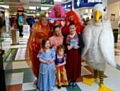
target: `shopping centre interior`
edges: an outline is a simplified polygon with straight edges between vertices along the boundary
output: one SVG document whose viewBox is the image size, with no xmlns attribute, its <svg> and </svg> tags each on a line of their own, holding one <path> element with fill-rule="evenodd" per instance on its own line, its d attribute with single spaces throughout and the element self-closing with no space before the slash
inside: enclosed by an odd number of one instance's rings
<svg viewBox="0 0 120 91">
<path fill-rule="evenodd" d="M 120 0 L 0 0 L 0 91 L 39 91 L 35 84 L 34 83 L 36 79 L 30 66 L 29 67 L 25 60 L 26 49 L 29 37 L 31 32 L 30 31 L 31 27 L 36 22 L 38 21 L 41 14 L 45 14 L 48 17 L 52 9 L 55 4 L 61 4 L 66 12 L 70 11 L 72 9 L 74 10 L 80 19 L 82 24 L 82 22 L 83 18 L 87 20 L 87 19 L 91 20 L 92 10 L 93 6 L 98 3 L 102 3 L 103 5 L 107 7 L 107 18 L 110 19 L 110 20 L 112 27 L 114 39 L 114 49 L 115 59 L 117 66 L 116 68 L 113 67 L 109 65 L 107 65 L 105 72 L 104 78 L 104 82 L 106 86 L 114 90 L 115 91 L 120 91 Z M 63 87 L 59 89 L 55 86 L 52 91 L 97 91 L 99 87 L 98 82 L 96 82 L 91 86 L 85 85 L 82 81 L 82 77 L 89 77 L 93 76 L 93 69 L 84 61 L 82 61 L 81 71 L 81 75 L 77 80 L 77 88 Z M 22 36 L 20 35 L 19 30 L 16 26 L 14 18 L 16 18 L 17 14 L 22 15 L 23 13 L 26 17 L 26 24 L 24 24 L 23 29 Z M 75 6 L 75 3 L 82 5 L 83 6 Z M 48 3 L 42 3 L 42 1 L 46 1 Z M 31 24 L 31 20 L 32 21 L 32 25 Z M 27 31 L 26 29 L 25 27 L 27 27 Z M 90 5 L 88 4 L 93 3 Z M 32 20 L 34 19 L 34 22 Z"/>
</svg>

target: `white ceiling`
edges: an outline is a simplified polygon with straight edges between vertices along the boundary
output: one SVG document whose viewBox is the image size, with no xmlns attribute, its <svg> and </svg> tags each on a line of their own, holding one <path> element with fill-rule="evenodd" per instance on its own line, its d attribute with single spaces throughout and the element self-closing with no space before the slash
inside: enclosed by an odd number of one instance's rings
<svg viewBox="0 0 120 91">
<path fill-rule="evenodd" d="M 9 0 L 9 5 L 11 12 L 14 11 L 18 10 L 17 9 L 17 8 L 22 7 L 25 9 L 29 9 L 30 6 L 37 7 L 37 6 L 41 7 L 41 3 L 40 5 L 41 0 Z M 58 1 L 60 0 L 55 0 L 54 4 L 55 2 L 55 4 L 58 3 L 63 3 L 68 0 L 61 0 L 61 2 Z M 7 2 L 6 1 L 6 3 L 7 3 Z"/>
<path fill-rule="evenodd" d="M 29 9 L 29 6 L 40 6 L 40 4 L 41 0 L 4 0 L 5 3 L 3 3 L 9 5 L 11 11 L 15 11 L 18 9 L 16 8 L 23 7 L 25 9 Z M 120 0 L 106 0 L 108 1 L 108 5 L 118 1 L 120 1 Z M 57 4 L 55 3 L 63 3 L 67 1 L 72 1 L 70 0 L 62 0 L 62 2 L 56 2 L 58 1 L 60 0 L 56 0 L 57 1 L 53 3 Z"/>
</svg>

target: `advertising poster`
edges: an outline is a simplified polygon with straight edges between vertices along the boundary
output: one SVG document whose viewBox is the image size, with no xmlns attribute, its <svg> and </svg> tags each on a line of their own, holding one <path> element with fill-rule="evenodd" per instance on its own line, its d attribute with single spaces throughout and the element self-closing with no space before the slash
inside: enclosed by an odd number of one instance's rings
<svg viewBox="0 0 120 91">
<path fill-rule="evenodd" d="M 23 38 L 29 38 L 30 32 L 30 25 L 24 25 L 23 28 Z"/>
<path fill-rule="evenodd" d="M 54 4 L 54 0 L 41 0 L 41 6 L 53 6 Z"/>
</svg>

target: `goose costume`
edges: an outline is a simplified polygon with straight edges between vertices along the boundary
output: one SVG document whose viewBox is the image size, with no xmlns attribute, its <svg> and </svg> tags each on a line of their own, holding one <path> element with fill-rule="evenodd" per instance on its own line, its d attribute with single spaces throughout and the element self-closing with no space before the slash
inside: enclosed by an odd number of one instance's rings
<svg viewBox="0 0 120 91">
<path fill-rule="evenodd" d="M 93 16 L 92 20 L 91 20 L 89 25 L 86 26 L 83 32 L 83 39 L 85 43 L 85 46 L 83 50 L 83 54 L 82 56 L 85 61 L 86 59 L 86 61 L 90 67 L 91 66 L 94 70 L 94 78 L 83 78 L 83 83 L 87 84 L 91 86 L 95 80 L 98 80 L 98 75 L 99 73 L 100 83 L 100 89 L 99 87 L 98 91 L 114 91 L 106 87 L 105 86 L 103 83 L 104 76 L 104 72 L 106 68 L 106 65 L 107 63 L 115 67 L 116 67 L 114 52 L 114 40 L 111 26 L 110 21 L 106 19 L 106 14 L 107 12 L 105 7 L 101 4 L 98 4 L 93 7 Z"/>
</svg>

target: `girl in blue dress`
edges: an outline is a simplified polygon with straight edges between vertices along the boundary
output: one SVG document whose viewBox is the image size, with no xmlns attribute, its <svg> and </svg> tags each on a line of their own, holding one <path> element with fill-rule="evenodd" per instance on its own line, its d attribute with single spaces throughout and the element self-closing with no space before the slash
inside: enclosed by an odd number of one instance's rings
<svg viewBox="0 0 120 91">
<path fill-rule="evenodd" d="M 38 83 L 38 87 L 40 90 L 47 91 L 47 90 L 52 91 L 53 86 L 55 86 L 55 68 L 54 64 L 55 56 L 55 50 L 52 48 L 50 48 L 50 43 L 48 39 L 46 38 L 42 40 L 42 49 L 43 49 L 42 53 L 39 53 L 37 57 L 38 57 L 40 62 L 42 63 L 40 63 L 39 72 Z"/>
</svg>

